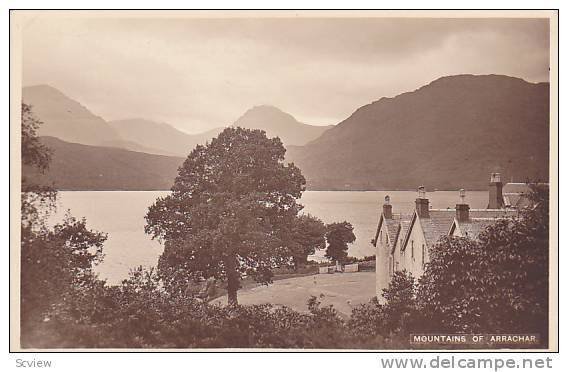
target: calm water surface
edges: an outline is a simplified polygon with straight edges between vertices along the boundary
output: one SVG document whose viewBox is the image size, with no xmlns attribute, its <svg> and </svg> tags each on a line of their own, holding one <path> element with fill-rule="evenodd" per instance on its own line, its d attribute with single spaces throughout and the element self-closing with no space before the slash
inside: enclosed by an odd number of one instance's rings
<svg viewBox="0 0 568 372">
<path fill-rule="evenodd" d="M 147 266 L 155 266 L 163 249 L 162 245 L 144 233 L 145 216 L 147 209 L 158 197 L 167 195 L 168 191 L 67 191 L 59 192 L 57 213 L 53 220 L 62 219 L 67 209 L 77 218 L 86 217 L 89 228 L 107 233 L 109 237 L 104 246 L 105 260 L 96 268 L 102 278 L 106 278 L 111 283 L 118 283 L 128 275 L 130 269 L 140 265 Z M 300 202 L 305 206 L 304 211 L 318 217 L 327 223 L 345 221 L 351 222 L 355 228 L 356 242 L 350 245 L 349 255 L 360 257 L 374 254 L 370 241 L 374 234 L 385 195 L 390 195 L 394 213 L 409 213 L 413 210 L 416 193 L 412 191 L 306 191 Z M 427 194 L 433 208 L 442 208 L 453 207 L 458 199 L 458 191 L 435 191 Z M 467 200 L 471 208 L 486 208 L 488 198 L 487 192 L 468 192 Z M 317 252 L 315 259 L 323 258 L 323 252 Z"/>
</svg>

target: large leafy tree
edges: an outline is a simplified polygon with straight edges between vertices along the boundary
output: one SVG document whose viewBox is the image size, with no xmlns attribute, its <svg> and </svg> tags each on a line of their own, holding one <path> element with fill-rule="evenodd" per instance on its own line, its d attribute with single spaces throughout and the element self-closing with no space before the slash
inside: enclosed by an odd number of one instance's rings
<svg viewBox="0 0 568 372">
<path fill-rule="evenodd" d="M 285 149 L 279 138 L 268 139 L 263 131 L 231 127 L 226 129 L 206 146 L 197 146 L 189 155 L 180 168 L 169 196 L 158 199 L 150 208 L 146 216 L 146 232 L 165 242 L 165 249 L 159 260 L 158 269 L 169 284 L 189 283 L 192 279 L 213 277 L 227 281 L 228 299 L 230 304 L 237 304 L 237 292 L 240 287 L 240 280 L 246 274 L 261 283 L 270 283 L 272 276 L 272 269 L 289 261 L 291 255 L 287 240 L 301 206 L 297 202 L 305 188 L 305 180 L 298 168 L 292 164 L 284 164 Z"/>
<path fill-rule="evenodd" d="M 326 238 L 327 242 L 326 257 L 335 261 L 344 262 L 347 257 L 348 243 L 353 243 L 356 239 L 351 223 L 345 221 L 343 222 L 327 224 L 326 229 Z"/>
</svg>

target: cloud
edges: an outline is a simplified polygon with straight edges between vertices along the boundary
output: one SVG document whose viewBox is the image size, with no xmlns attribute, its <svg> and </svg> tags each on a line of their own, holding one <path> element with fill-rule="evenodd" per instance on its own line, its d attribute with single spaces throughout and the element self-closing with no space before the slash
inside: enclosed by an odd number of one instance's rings
<svg viewBox="0 0 568 372">
<path fill-rule="evenodd" d="M 484 74 L 493 73 L 515 76 L 531 81 L 548 81 L 549 54 L 548 20 L 542 19 L 340 18 L 236 18 L 194 19 L 182 18 L 103 18 L 53 17 L 47 14 L 29 21 L 23 29 L 23 79 L 25 85 L 47 83 L 63 91 L 106 119 L 141 117 L 170 123 L 185 131 L 196 132 L 231 123 L 253 105 L 272 104 L 311 124 L 335 124 L 349 116 L 358 107 L 385 96 L 391 96 L 417 88 L 441 76 L 464 73 Z"/>
</svg>

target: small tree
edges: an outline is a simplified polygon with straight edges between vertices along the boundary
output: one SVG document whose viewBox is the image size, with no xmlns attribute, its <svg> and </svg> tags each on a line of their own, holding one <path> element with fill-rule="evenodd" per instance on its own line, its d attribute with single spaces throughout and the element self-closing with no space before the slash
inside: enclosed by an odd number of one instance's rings
<svg viewBox="0 0 568 372">
<path fill-rule="evenodd" d="M 349 326 L 354 334 L 362 338 L 373 338 L 377 336 L 388 337 L 392 337 L 392 335 L 403 335 L 410 330 L 415 330 L 416 324 L 420 322 L 421 316 L 417 310 L 416 293 L 416 285 L 415 280 L 411 273 L 404 270 L 395 272 L 387 288 L 383 289 L 382 294 L 384 301 L 380 302 L 376 297 L 372 298 L 369 302 L 356 306 L 352 311 L 351 317 L 349 321 Z"/>
<path fill-rule="evenodd" d="M 430 251 L 430 261 L 423 276 L 419 279 L 419 294 L 418 299 L 424 316 L 432 331 L 443 332 L 467 332 L 476 333 L 488 328 L 482 315 L 488 310 L 480 299 L 483 297 L 483 292 L 489 289 L 485 280 L 490 278 L 492 274 L 491 264 L 488 260 L 482 247 L 479 243 L 468 238 L 450 237 L 443 237 Z"/>
<path fill-rule="evenodd" d="M 330 258 L 328 259 L 339 261 L 341 264 L 347 257 L 348 243 L 353 243 L 356 239 L 356 238 L 353 232 L 353 226 L 348 222 L 344 221 L 344 222 L 328 224 L 326 227 L 326 233 L 327 247 L 325 257 Z"/>
<path fill-rule="evenodd" d="M 415 320 L 416 310 L 416 285 L 415 280 L 411 273 L 405 270 L 395 272 L 388 287 L 382 291 L 382 296 L 386 302 L 382 309 L 384 318 L 385 332 L 394 332 L 411 327 Z"/>
<path fill-rule="evenodd" d="M 51 150 L 41 143 L 37 135 L 37 131 L 42 123 L 33 113 L 30 105 L 23 103 L 21 105 L 21 157 L 22 167 L 29 167 L 34 169 L 41 174 L 48 170 L 51 157 Z M 22 223 L 25 227 L 38 226 L 43 224 L 44 220 L 54 207 L 56 192 L 51 188 L 45 185 L 40 185 L 30 182 L 26 177 L 22 177 L 21 188 L 21 201 Z"/>
<path fill-rule="evenodd" d="M 205 277 L 213 277 L 227 281 L 228 301 L 231 306 L 237 304 L 237 293 L 243 275 L 251 276 L 260 283 L 271 283 L 272 269 L 290 259 L 290 250 L 286 239 L 301 207 L 297 202 L 305 188 L 305 180 L 299 169 L 292 164 L 283 164 L 285 149 L 278 138 L 268 139 L 263 131 L 238 128 L 227 128 L 220 135 L 205 146 L 198 146 L 193 150 L 180 168 L 170 195 L 159 199 L 150 207 L 146 217 L 146 232 L 165 242 L 165 249 L 159 260 L 158 269 L 165 278 L 176 278 L 169 283 Z"/>
<path fill-rule="evenodd" d="M 292 232 L 292 239 L 291 250 L 294 269 L 297 270 L 300 265 L 305 265 L 307 261 L 307 257 L 314 254 L 316 250 L 325 249 L 326 240 L 325 239 L 326 228 L 323 222 L 316 217 L 315 217 L 308 214 L 299 216 L 295 221 Z"/>
</svg>

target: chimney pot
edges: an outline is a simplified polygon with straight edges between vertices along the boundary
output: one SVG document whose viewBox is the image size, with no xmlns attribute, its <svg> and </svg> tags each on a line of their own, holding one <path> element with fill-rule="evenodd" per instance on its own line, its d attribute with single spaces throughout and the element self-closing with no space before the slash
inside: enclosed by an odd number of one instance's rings
<svg viewBox="0 0 568 372">
<path fill-rule="evenodd" d="M 384 199 L 383 210 L 383 214 L 385 219 L 392 219 L 392 206 L 390 203 L 390 198 L 387 194 Z"/>
<path fill-rule="evenodd" d="M 491 176 L 489 186 L 489 198 L 488 209 L 500 209 L 505 207 L 502 191 L 503 185 L 501 181 L 500 174 L 498 173 L 492 173 Z"/>
<path fill-rule="evenodd" d="M 416 211 L 419 217 L 424 218 L 429 218 L 429 201 L 426 197 L 425 192 L 425 187 L 421 185 L 418 189 L 418 197 L 415 202 L 416 206 Z"/>
<path fill-rule="evenodd" d="M 469 206 L 465 201 L 465 191 L 464 189 L 460 189 L 459 193 L 460 197 L 460 201 L 456 206 L 456 219 L 461 222 L 470 220 L 469 219 Z"/>
<path fill-rule="evenodd" d="M 493 173 L 491 174 L 491 178 L 490 182 L 501 182 L 501 180 L 500 173 Z"/>
<path fill-rule="evenodd" d="M 426 198 L 425 193 L 426 193 L 425 188 L 425 186 L 419 186 L 418 189 L 418 196 L 420 199 L 424 199 Z"/>
</svg>

